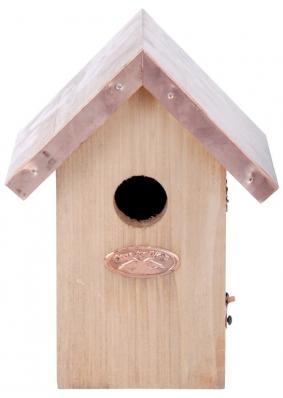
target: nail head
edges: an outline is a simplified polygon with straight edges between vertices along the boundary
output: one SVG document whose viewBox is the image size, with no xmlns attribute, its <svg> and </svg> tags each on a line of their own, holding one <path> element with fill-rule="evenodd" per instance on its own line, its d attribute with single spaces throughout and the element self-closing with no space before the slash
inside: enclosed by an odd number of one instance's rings
<svg viewBox="0 0 283 398">
<path fill-rule="evenodd" d="M 115 87 L 115 88 L 117 91 L 121 91 L 125 88 L 124 87 L 122 83 L 117 83 Z"/>
<path fill-rule="evenodd" d="M 38 170 L 36 168 L 32 168 L 34 169 L 31 169 L 31 172 L 34 176 L 38 174 Z"/>
</svg>

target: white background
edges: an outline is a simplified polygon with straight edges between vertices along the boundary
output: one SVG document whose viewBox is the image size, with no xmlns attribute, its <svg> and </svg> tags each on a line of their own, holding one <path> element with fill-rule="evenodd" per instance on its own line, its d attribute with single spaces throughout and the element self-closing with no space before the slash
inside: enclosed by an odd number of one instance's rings
<svg viewBox="0 0 283 398">
<path fill-rule="evenodd" d="M 17 131 L 28 123 L 102 46 L 141 8 L 145 8 L 152 16 L 251 118 L 267 134 L 278 178 L 282 182 L 283 74 L 283 4 L 281 0 L 255 1 L 243 0 L 153 1 L 115 0 L 87 1 L 61 1 L 1 0 L 0 7 L 1 72 L 0 77 L 1 97 L 0 174 L 0 271 L 0 396 L 38 397 L 85 396 L 143 395 L 145 391 L 90 391 L 65 391 L 56 389 L 56 343 L 55 174 L 47 180 L 24 202 L 3 185 Z M 226 376 L 226 389 L 217 391 L 159 391 L 145 392 L 149 395 L 206 397 L 211 394 L 228 397 L 267 395 L 274 397 L 283 396 L 283 292 L 282 190 L 277 192 L 261 205 L 229 175 L 229 210 L 227 219 L 227 290 L 238 299 L 230 308 L 234 324 L 227 330 Z"/>
</svg>

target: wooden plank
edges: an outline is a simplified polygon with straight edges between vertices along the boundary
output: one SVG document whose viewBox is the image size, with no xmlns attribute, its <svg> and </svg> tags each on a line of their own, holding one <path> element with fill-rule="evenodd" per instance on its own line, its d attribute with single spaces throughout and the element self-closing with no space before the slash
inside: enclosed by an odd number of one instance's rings
<svg viewBox="0 0 283 398">
<path fill-rule="evenodd" d="M 58 330 L 58 383 L 61 388 L 221 388 L 224 384 L 225 314 L 225 170 L 181 124 L 174 119 L 149 93 L 142 89 L 129 100 L 75 152 L 65 162 L 57 171 Z M 121 181 L 133 175 L 147 175 L 158 180 L 166 190 L 168 198 L 167 208 L 160 220 L 148 227 L 138 228 L 127 224 L 118 216 L 113 203 L 114 192 Z M 148 245 L 167 249 L 178 255 L 181 265 L 173 274 L 147 279 L 128 278 L 109 271 L 104 265 L 104 256 L 114 250 L 131 245 Z"/>
<path fill-rule="evenodd" d="M 24 199 L 46 178 L 56 169 L 60 166 L 67 157 L 85 141 L 94 130 L 104 123 L 111 114 L 116 111 L 121 104 L 141 87 L 141 54 L 139 54 L 116 76 L 76 115 L 39 150 L 34 155 L 29 161 L 19 168 L 19 170 L 8 180 L 7 185 L 20 197 Z M 122 90 L 117 90 L 121 81 L 126 81 L 126 83 Z M 58 120 L 65 117 L 58 114 Z"/>
<path fill-rule="evenodd" d="M 243 152 L 239 142 L 235 143 L 214 123 L 192 98 L 188 95 L 172 80 L 148 56 L 144 54 L 143 59 L 144 70 L 143 79 L 143 86 L 171 112 L 204 146 L 260 203 L 268 198 L 278 187 L 277 182 L 249 156 Z M 272 163 L 266 138 L 264 138 L 265 142 L 261 147 L 263 155 L 269 157 L 269 161 Z M 250 143 L 255 143 L 254 148 L 258 147 L 258 143 L 251 138 Z M 233 124 L 231 119 L 231 125 Z"/>
<path fill-rule="evenodd" d="M 262 132 L 194 62 L 145 12 L 141 11 L 129 23 L 58 95 L 51 104 L 20 133 L 15 148 L 6 184 L 24 200 L 51 172 L 58 168 L 67 157 L 91 134 L 94 126 L 99 127 L 124 100 L 128 99 L 142 85 L 154 95 L 205 147 L 257 200 L 263 201 L 277 189 L 278 185 L 266 137 Z M 120 84 L 122 89 L 115 91 L 116 84 Z"/>
<path fill-rule="evenodd" d="M 24 129 L 19 132 L 15 145 L 7 177 L 7 185 L 19 196 L 24 199 L 70 155 L 69 147 L 73 151 L 79 146 L 89 131 L 87 123 L 91 123 L 91 130 L 94 123 L 98 126 L 126 99 L 130 97 L 141 85 L 141 61 L 138 56 L 142 50 L 141 18 L 139 12 L 56 96 Z M 115 85 L 121 81 L 127 81 L 122 90 L 115 91 Z M 70 144 L 70 129 L 72 134 Z M 92 113 L 92 120 L 88 115 Z M 45 153 L 50 154 L 46 158 Z M 127 80 L 124 74 L 128 75 Z M 36 169 L 36 173 L 31 172 Z"/>
<path fill-rule="evenodd" d="M 263 133 L 216 84 L 209 77 L 156 23 L 148 14 L 144 13 L 143 17 L 144 53 L 144 65 L 143 84 L 154 96 L 166 106 L 183 125 L 189 129 L 216 158 L 257 200 L 262 201 L 277 189 L 278 185 L 266 137 Z M 167 97 L 168 92 L 173 93 L 174 97 L 170 102 Z"/>
<path fill-rule="evenodd" d="M 259 129 L 213 81 L 209 77 L 155 22 L 149 15 L 145 13 L 143 19 L 144 44 L 143 49 L 147 56 L 167 74 L 184 92 L 201 109 L 205 112 L 210 120 L 233 142 L 249 157 L 270 175 L 276 181 L 275 172 L 271 161 L 270 154 L 266 149 L 267 144 L 265 135 Z"/>
</svg>

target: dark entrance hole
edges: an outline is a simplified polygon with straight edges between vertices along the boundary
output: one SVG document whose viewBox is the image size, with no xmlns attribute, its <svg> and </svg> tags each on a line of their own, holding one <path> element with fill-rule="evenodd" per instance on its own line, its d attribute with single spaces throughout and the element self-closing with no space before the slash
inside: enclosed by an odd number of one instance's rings
<svg viewBox="0 0 283 398">
<path fill-rule="evenodd" d="M 147 221 L 156 221 L 157 217 L 162 215 L 167 202 L 167 195 L 161 184 L 153 178 L 145 176 L 133 176 L 121 183 L 116 190 L 114 198 L 117 209 L 125 216 L 132 220 L 140 222 Z"/>
</svg>

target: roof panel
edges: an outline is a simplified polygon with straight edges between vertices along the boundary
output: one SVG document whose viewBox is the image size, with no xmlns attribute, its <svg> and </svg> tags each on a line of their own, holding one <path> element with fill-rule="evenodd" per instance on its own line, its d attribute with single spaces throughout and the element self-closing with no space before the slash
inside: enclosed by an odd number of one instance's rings
<svg viewBox="0 0 283 398">
<path fill-rule="evenodd" d="M 264 200 L 278 188 L 276 177 L 265 135 L 168 35 L 142 10 L 110 42 L 56 97 L 18 136 L 7 179 L 7 185 L 24 199 L 54 170 L 117 109 L 117 107 L 143 85 L 147 89 L 183 124 L 248 191 L 260 201 Z"/>
<path fill-rule="evenodd" d="M 193 100 L 196 105 L 206 113 L 210 120 L 216 124 L 221 129 L 224 134 L 242 149 L 245 154 L 261 167 L 276 181 L 276 177 L 267 145 L 267 141 L 265 135 L 211 79 L 154 21 L 149 15 L 145 14 L 144 19 L 144 51 L 152 60 L 157 65 L 161 68 L 166 75 L 174 81 L 177 86 L 181 88 L 184 93 Z"/>
</svg>

